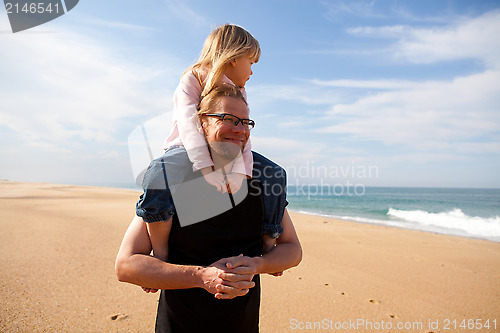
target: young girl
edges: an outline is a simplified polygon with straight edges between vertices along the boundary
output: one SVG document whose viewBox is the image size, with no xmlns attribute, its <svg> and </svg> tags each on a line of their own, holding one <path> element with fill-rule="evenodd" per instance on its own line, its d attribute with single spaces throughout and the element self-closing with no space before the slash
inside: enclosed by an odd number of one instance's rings
<svg viewBox="0 0 500 333">
<path fill-rule="evenodd" d="M 197 108 L 202 98 L 220 82 L 230 83 L 240 87 L 243 95 L 246 100 L 245 84 L 252 74 L 251 65 L 259 60 L 260 54 L 260 48 L 256 39 L 244 29 L 238 26 L 226 24 L 214 30 L 208 37 L 203 48 L 199 61 L 188 69 L 182 76 L 181 81 L 174 94 L 174 118 L 171 133 L 164 144 L 165 149 L 172 146 L 179 145 L 184 146 L 193 165 L 193 170 L 201 172 L 208 183 L 217 187 L 218 190 L 224 193 L 228 188 L 221 170 L 212 170 L 213 163 L 204 136 L 199 130 L 199 122 L 197 114 Z M 230 188 L 235 192 L 239 189 L 243 176 L 252 176 L 252 168 L 253 162 L 250 144 L 247 144 L 242 157 L 236 160 L 231 174 L 227 176 Z"/>
<path fill-rule="evenodd" d="M 258 41 L 248 32 L 239 26 L 227 24 L 214 30 L 206 39 L 199 61 L 186 70 L 174 94 L 174 118 L 171 133 L 164 143 L 164 149 L 177 145 L 184 146 L 195 171 L 200 171 L 207 182 L 223 193 L 227 191 L 237 192 L 246 176 L 252 177 L 253 161 L 249 140 L 241 156 L 235 160 L 231 173 L 226 175 L 219 170 L 214 170 L 208 147 L 204 136 L 200 130 L 197 108 L 202 98 L 206 95 L 219 83 L 228 83 L 238 86 L 246 100 L 245 84 L 252 74 L 251 66 L 258 61 L 261 53 Z M 165 261 L 168 253 L 165 247 L 166 223 L 148 223 L 148 230 L 155 257 Z M 274 238 L 280 235 L 274 231 L 274 235 L 264 235 L 264 252 L 270 251 L 275 244 Z M 275 230 L 281 226 L 274 226 L 271 230 Z M 265 225 L 264 230 L 269 230 Z"/>
</svg>

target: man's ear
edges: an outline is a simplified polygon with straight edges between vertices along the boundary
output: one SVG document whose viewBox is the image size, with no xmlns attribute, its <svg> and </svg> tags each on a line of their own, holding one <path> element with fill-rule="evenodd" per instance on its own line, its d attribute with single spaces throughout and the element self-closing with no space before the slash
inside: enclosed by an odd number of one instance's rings
<svg viewBox="0 0 500 333">
<path fill-rule="evenodd" d="M 232 59 L 229 64 L 233 66 L 234 68 L 236 65 L 236 59 Z"/>
</svg>

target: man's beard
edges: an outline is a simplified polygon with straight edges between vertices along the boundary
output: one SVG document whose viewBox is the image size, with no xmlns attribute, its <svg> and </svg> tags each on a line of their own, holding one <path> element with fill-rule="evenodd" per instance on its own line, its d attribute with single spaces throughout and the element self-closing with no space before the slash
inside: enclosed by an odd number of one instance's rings
<svg viewBox="0 0 500 333">
<path fill-rule="evenodd" d="M 211 153 L 216 155 L 221 158 L 225 160 L 229 163 L 233 161 L 237 158 L 242 154 L 242 148 L 238 145 L 234 143 L 230 142 L 208 142 L 211 149 Z"/>
</svg>

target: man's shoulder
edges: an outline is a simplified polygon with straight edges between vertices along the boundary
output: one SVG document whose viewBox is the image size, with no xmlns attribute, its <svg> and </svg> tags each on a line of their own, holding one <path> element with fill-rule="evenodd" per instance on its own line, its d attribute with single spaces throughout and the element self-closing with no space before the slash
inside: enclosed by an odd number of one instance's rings
<svg viewBox="0 0 500 333">
<path fill-rule="evenodd" d="M 149 168 L 154 168 L 187 167 L 192 167 L 192 163 L 189 159 L 187 152 L 185 148 L 181 146 L 175 146 L 166 150 L 162 155 L 151 161 Z"/>
<path fill-rule="evenodd" d="M 189 175 L 193 173 L 192 168 L 192 164 L 184 147 L 177 146 L 168 149 L 163 155 L 151 161 L 149 166 L 145 173 L 143 183 L 143 188 L 155 187 L 155 188 L 163 188 L 167 183 L 167 178 L 170 186 L 184 181 Z M 156 184 L 161 184 L 160 187 Z"/>
</svg>

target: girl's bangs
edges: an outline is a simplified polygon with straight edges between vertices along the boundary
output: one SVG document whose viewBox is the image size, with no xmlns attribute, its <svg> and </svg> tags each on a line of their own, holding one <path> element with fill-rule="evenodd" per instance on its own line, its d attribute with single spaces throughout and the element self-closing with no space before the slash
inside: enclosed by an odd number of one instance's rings
<svg viewBox="0 0 500 333">
<path fill-rule="evenodd" d="M 248 54 L 250 59 L 255 62 L 258 62 L 259 59 L 261 54 L 260 46 L 259 46 L 258 42 L 255 41 L 253 44 L 252 42 L 250 46 L 249 44 Z"/>
</svg>

